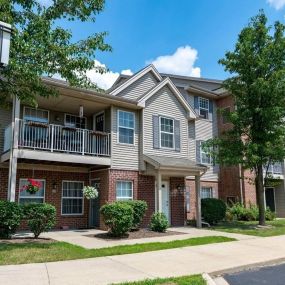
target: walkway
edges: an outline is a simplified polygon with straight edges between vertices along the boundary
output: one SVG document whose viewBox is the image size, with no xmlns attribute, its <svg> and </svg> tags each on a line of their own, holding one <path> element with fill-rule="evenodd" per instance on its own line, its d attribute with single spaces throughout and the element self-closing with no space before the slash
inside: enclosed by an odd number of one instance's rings
<svg viewBox="0 0 285 285">
<path fill-rule="evenodd" d="M 35 264 L 0 266 L 0 284 L 11 285 L 11 284 L 26 285 L 46 285 L 50 284 L 54 285 L 91 284 L 106 284 L 143 279 L 148 278 L 178 276 L 185 275 L 197 274 L 205 272 L 209 273 L 262 262 L 267 262 L 276 259 L 281 259 L 285 258 L 285 236 L 280 236 L 276 237 L 245 239 L 233 242 L 206 245 L 142 253 L 117 256 L 58 262 L 54 262 L 43 264 Z"/>
</svg>

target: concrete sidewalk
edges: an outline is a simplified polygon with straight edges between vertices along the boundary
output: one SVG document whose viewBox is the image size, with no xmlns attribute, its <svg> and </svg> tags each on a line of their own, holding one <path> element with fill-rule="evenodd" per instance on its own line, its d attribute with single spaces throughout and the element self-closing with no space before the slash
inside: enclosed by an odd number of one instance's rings
<svg viewBox="0 0 285 285">
<path fill-rule="evenodd" d="M 62 241 L 66 242 L 83 247 L 87 249 L 98 248 L 111 247 L 121 245 L 126 245 L 146 243 L 155 242 L 165 242 L 177 240 L 181 240 L 191 238 L 209 236 L 223 236 L 230 237 L 234 238 L 238 240 L 249 239 L 255 239 L 260 237 L 232 233 L 228 233 L 205 229 L 199 229 L 192 227 L 173 227 L 169 228 L 169 231 L 180 232 L 184 234 L 164 236 L 152 237 L 136 239 L 132 239 L 106 240 L 94 237 L 95 234 L 105 233 L 105 231 L 94 229 L 79 230 L 57 231 L 52 231 L 47 233 L 43 233 L 40 237 L 50 238 L 58 241 Z M 32 233 L 21 233 L 16 236 L 32 236 Z"/>
<path fill-rule="evenodd" d="M 210 273 L 247 265 L 285 258 L 285 236 L 263 238 L 247 239 L 232 242 L 182 248 L 135 254 L 78 260 L 40 264 L 34 264 L 3 266 L 0 267 L 0 284 L 39 285 L 56 284 L 60 285 L 83 284 L 107 284 L 128 281 L 140 280 L 146 278 L 165 277 L 197 274 L 205 272 Z"/>
</svg>

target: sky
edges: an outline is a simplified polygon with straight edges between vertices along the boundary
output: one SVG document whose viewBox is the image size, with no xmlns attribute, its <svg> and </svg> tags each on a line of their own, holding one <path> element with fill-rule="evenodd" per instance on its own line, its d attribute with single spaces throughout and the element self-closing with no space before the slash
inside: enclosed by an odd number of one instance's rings
<svg viewBox="0 0 285 285">
<path fill-rule="evenodd" d="M 225 79 L 228 75 L 218 61 L 229 50 L 233 50 L 240 30 L 248 24 L 250 18 L 258 13 L 259 9 L 264 9 L 271 25 L 277 20 L 285 23 L 285 0 L 106 0 L 106 5 L 104 11 L 98 15 L 95 23 L 77 23 L 63 22 L 64 27 L 72 30 L 76 41 L 85 38 L 92 33 L 105 31 L 109 33 L 105 40 L 113 47 L 113 52 L 98 53 L 96 57 L 96 64 L 106 66 L 109 70 L 108 74 L 100 75 L 91 70 L 86 74 L 102 88 L 106 89 L 110 87 L 120 73 L 130 74 L 137 72 L 148 64 L 153 63 L 160 72 L 182 75 L 218 79 Z M 41 2 L 47 3 L 51 0 L 42 0 Z"/>
</svg>

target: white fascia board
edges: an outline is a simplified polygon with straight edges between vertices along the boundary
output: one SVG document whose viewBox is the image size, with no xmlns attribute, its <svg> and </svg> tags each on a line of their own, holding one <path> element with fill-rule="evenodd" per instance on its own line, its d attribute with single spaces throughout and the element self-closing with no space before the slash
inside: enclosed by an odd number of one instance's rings
<svg viewBox="0 0 285 285">
<path fill-rule="evenodd" d="M 159 81 L 162 81 L 162 77 L 161 76 L 154 66 L 151 64 L 146 67 L 131 77 L 125 82 L 113 90 L 108 94 L 112 95 L 116 95 L 122 91 L 133 83 L 140 78 L 149 72 L 152 72 Z"/>
</svg>

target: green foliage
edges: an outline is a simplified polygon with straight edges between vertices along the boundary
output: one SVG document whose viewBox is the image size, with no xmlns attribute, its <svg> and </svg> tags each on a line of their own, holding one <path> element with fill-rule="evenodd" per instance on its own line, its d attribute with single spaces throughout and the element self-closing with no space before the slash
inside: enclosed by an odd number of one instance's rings
<svg viewBox="0 0 285 285">
<path fill-rule="evenodd" d="M 111 51 L 111 47 L 104 42 L 106 32 L 96 33 L 78 41 L 74 41 L 71 30 L 65 28 L 61 24 L 63 19 L 68 21 L 85 22 L 95 22 L 95 16 L 104 10 L 105 0 L 64 0 L 50 1 L 52 5 L 46 6 L 43 1 L 31 0 L 27 1 L 17 0 L 0 0 L 0 20 L 12 25 L 13 31 L 11 42 L 10 62 L 8 68 L 0 70 L 0 76 L 6 80 L 0 80 L 0 105 L 6 104 L 12 95 L 16 95 L 21 101 L 32 105 L 36 105 L 36 95 L 47 97 L 58 93 L 51 87 L 43 84 L 40 76 L 48 76 L 59 75 L 73 86 L 84 87 L 88 87 L 98 89 L 86 76 L 86 71 L 92 69 L 99 73 L 104 73 L 106 68 L 95 65 L 95 56 L 98 52 Z"/>
<path fill-rule="evenodd" d="M 23 207 L 24 217 L 27 221 L 27 223 L 30 229 L 33 233 L 35 238 L 38 238 L 41 233 L 44 232 L 49 231 L 55 225 L 56 219 L 56 210 L 54 206 L 50 204 L 44 203 L 31 203 L 21 206 Z"/>
<path fill-rule="evenodd" d="M 154 213 L 151 218 L 150 227 L 152 231 L 161 232 L 165 232 L 169 226 L 169 224 L 167 218 L 165 214 L 161 212 L 156 212 L 158 213 Z"/>
<path fill-rule="evenodd" d="M 240 203 L 237 203 L 233 205 L 234 206 L 228 208 L 226 216 L 232 216 L 232 220 L 245 221 L 257 221 L 259 217 L 259 210 L 257 206 L 255 205 L 251 205 L 248 207 L 246 207 Z M 271 212 L 269 208 L 267 208 L 265 214 L 265 216 L 266 220 L 271 221 L 275 219 L 277 215 L 273 212 Z"/>
<path fill-rule="evenodd" d="M 17 228 L 19 227 L 22 217 L 22 211 L 20 207 L 17 203 L 13 202 L 5 201 L 0 200 L 0 238 L 11 238 L 11 235 L 15 233 Z"/>
<path fill-rule="evenodd" d="M 265 223 L 263 171 L 263 166 L 266 167 L 271 163 L 283 161 L 285 156 L 285 124 L 284 120 L 285 114 L 285 39 L 284 35 L 285 25 L 280 22 L 276 22 L 273 28 L 267 24 L 267 18 L 262 10 L 258 15 L 252 18 L 249 24 L 240 33 L 234 51 L 227 52 L 224 58 L 219 61 L 232 76 L 224 82 L 224 87 L 232 96 L 236 108 L 226 115 L 229 121 L 233 125 L 231 129 L 227 130 L 219 137 L 208 141 L 206 145 L 211 151 L 215 161 L 221 165 L 236 165 L 240 163 L 244 169 L 251 169 L 255 174 L 255 183 L 258 201 L 260 205 L 260 225 Z"/>
<path fill-rule="evenodd" d="M 123 203 L 130 205 L 133 209 L 134 214 L 133 219 L 132 230 L 137 230 L 139 227 L 141 223 L 147 209 L 147 204 L 145 201 L 139 200 L 132 200 L 128 201 L 120 202 Z"/>
<path fill-rule="evenodd" d="M 118 237 L 123 236 L 132 228 L 134 212 L 133 207 L 125 203 L 119 202 L 113 202 L 115 203 L 106 204 L 101 207 L 100 212 L 102 214 L 104 222 L 109 229 L 110 235 Z"/>
<path fill-rule="evenodd" d="M 206 222 L 207 222 L 212 225 L 213 224 L 218 222 L 224 219 L 226 214 L 226 206 L 224 202 L 222 200 L 214 198 L 207 198 L 205 199 L 201 199 L 201 208 L 202 216 Z"/>
</svg>

